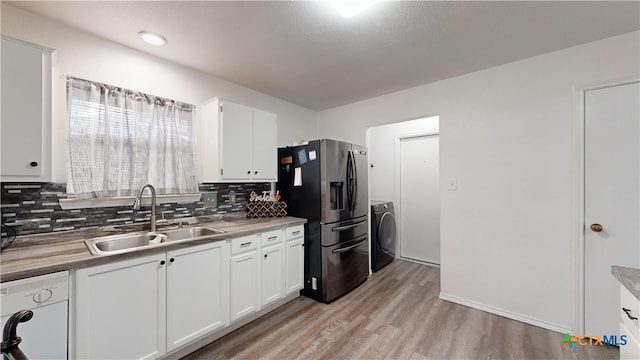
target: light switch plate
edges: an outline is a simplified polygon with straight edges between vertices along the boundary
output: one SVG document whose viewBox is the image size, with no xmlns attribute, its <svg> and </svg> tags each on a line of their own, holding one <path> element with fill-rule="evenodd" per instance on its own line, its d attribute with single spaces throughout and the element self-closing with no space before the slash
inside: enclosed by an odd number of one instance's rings
<svg viewBox="0 0 640 360">
<path fill-rule="evenodd" d="M 447 185 L 447 189 L 450 191 L 456 191 L 457 189 L 457 179 L 455 178 L 449 178 L 448 181 Z"/>
</svg>

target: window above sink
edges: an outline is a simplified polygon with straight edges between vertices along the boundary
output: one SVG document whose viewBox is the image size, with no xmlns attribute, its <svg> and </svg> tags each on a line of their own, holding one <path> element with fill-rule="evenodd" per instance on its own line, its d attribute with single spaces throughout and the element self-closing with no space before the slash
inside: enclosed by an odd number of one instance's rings
<svg viewBox="0 0 640 360">
<path fill-rule="evenodd" d="M 133 196 L 142 184 L 153 183 L 159 194 L 192 194 L 199 191 L 195 171 L 194 122 L 195 106 L 176 101 L 100 83 L 67 76 L 68 120 L 67 145 L 67 193 L 81 199 Z"/>
</svg>

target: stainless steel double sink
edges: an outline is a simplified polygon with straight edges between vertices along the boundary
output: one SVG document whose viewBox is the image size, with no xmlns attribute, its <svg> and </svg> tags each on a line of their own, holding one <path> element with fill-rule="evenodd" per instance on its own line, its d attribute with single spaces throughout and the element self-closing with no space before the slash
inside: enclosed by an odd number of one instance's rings
<svg viewBox="0 0 640 360">
<path fill-rule="evenodd" d="M 191 241 L 196 239 L 201 240 L 213 238 L 226 232 L 215 228 L 201 226 L 188 228 L 151 232 L 138 232 L 116 235 L 112 235 L 85 240 L 86 246 L 93 255 L 112 254 L 124 253 L 145 248 L 165 246 L 173 243 Z"/>
</svg>

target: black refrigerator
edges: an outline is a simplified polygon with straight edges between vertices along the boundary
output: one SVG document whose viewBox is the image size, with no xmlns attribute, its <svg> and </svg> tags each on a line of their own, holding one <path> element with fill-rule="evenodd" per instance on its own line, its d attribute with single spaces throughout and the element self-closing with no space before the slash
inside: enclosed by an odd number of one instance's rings
<svg viewBox="0 0 640 360">
<path fill-rule="evenodd" d="M 302 294 L 319 301 L 328 303 L 349 292 L 367 279 L 369 273 L 368 240 L 368 186 L 367 151 L 365 147 L 329 139 L 308 141 L 308 144 L 278 149 L 279 174 L 277 188 L 287 205 L 287 213 L 292 216 L 306 218 L 308 222 L 305 226 L 305 252 L 304 287 Z"/>
</svg>

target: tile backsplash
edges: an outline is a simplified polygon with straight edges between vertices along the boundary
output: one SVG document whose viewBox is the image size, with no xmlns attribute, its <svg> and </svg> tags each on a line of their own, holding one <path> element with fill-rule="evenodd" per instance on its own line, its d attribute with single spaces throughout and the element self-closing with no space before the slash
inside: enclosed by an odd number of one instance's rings
<svg viewBox="0 0 640 360">
<path fill-rule="evenodd" d="M 122 225 L 148 221 L 151 211 L 148 206 L 143 206 L 139 211 L 134 211 L 131 206 L 126 206 L 62 210 L 57 200 L 67 198 L 65 183 L 26 183 L 2 182 L 1 187 L 1 194 L 0 203 L 2 224 L 10 226 L 16 230 L 17 235 L 22 235 L 99 227 L 109 225 Z M 156 210 L 157 219 L 167 219 L 228 213 L 245 211 L 249 195 L 253 191 L 259 194 L 270 189 L 270 183 L 204 183 L 199 185 L 199 192 L 204 193 L 215 193 L 217 205 L 213 207 L 205 205 L 204 201 L 188 203 L 178 203 L 158 204 Z M 235 203 L 231 204 L 229 200 L 231 191 L 235 193 Z"/>
</svg>

